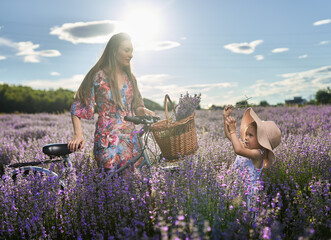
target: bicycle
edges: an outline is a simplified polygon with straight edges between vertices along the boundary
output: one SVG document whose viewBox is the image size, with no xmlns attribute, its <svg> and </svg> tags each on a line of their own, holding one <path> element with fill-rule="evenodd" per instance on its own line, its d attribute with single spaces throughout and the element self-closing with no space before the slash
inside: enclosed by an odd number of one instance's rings
<svg viewBox="0 0 331 240">
<path fill-rule="evenodd" d="M 132 122 L 136 125 L 143 124 L 143 126 L 138 132 L 138 140 L 141 146 L 141 150 L 137 156 L 128 160 L 126 164 L 118 169 L 114 171 L 109 173 L 107 176 L 99 185 L 101 185 L 103 181 L 108 181 L 108 178 L 112 178 L 117 174 L 119 174 L 128 168 L 133 166 L 142 156 L 144 160 L 136 167 L 140 170 L 143 166 L 147 166 L 150 174 L 151 174 L 151 166 L 154 165 L 160 164 L 163 159 L 165 163 L 166 162 L 158 148 L 157 144 L 150 129 L 151 125 L 161 119 L 159 117 L 147 116 L 124 116 L 124 120 Z M 176 165 L 164 164 L 158 167 L 164 171 L 168 171 L 173 172 L 180 168 Z M 150 143 L 147 142 L 150 140 L 154 143 L 154 149 L 152 150 L 149 146 Z M 153 161 L 150 160 L 153 159 Z"/>
<path fill-rule="evenodd" d="M 37 174 L 46 175 L 50 177 L 53 177 L 58 180 L 60 185 L 62 189 L 65 188 L 66 184 L 64 177 L 67 172 L 73 169 L 72 166 L 71 160 L 69 156 L 72 152 L 68 148 L 66 143 L 56 143 L 54 144 L 48 144 L 43 146 L 42 151 L 45 154 L 50 157 L 50 160 L 19 163 L 8 164 L 6 167 L 15 169 L 11 171 L 11 177 L 15 182 L 19 174 L 26 178 L 31 174 Z M 61 163 L 65 166 L 59 174 L 47 168 L 43 167 L 39 167 L 39 165 L 53 164 Z"/>
<path fill-rule="evenodd" d="M 43 146 L 42 152 L 48 156 L 51 160 L 8 164 L 6 167 L 15 169 L 11 173 L 11 178 L 15 181 L 20 172 L 24 178 L 31 174 L 43 174 L 57 179 L 62 189 L 66 187 L 66 173 L 72 170 L 72 163 L 69 155 L 72 153 L 68 147 L 68 143 L 54 143 Z M 143 166 L 147 166 L 150 170 L 152 165 L 158 164 L 163 159 L 153 136 L 150 130 L 151 125 L 159 120 L 159 117 L 145 116 L 126 116 L 124 120 L 132 122 L 136 125 L 143 124 L 143 127 L 137 131 L 137 134 L 141 149 L 137 156 L 128 160 L 126 164 L 118 169 L 107 174 L 107 176 L 104 180 L 108 178 L 112 178 L 117 174 L 119 174 L 128 168 L 133 166 L 142 156 L 144 160 L 136 167 L 140 170 Z M 61 163 L 65 166 L 59 174 L 44 167 L 39 167 L 39 165 L 49 164 L 53 164 Z M 174 171 L 179 167 L 172 165 L 162 166 L 162 169 L 166 171 Z M 154 143 L 154 149 L 149 148 L 150 140 Z"/>
</svg>

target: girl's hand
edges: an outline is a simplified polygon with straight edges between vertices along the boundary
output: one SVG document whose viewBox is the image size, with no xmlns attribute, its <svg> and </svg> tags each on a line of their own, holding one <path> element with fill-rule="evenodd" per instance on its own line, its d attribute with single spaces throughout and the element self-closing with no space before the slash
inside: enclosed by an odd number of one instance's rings
<svg viewBox="0 0 331 240">
<path fill-rule="evenodd" d="M 68 148 L 73 152 L 79 150 L 77 149 L 81 149 L 84 148 L 85 142 L 84 138 L 82 137 L 84 136 L 80 136 L 74 135 L 74 136 L 68 143 Z"/>
<path fill-rule="evenodd" d="M 225 122 L 228 127 L 230 133 L 232 132 L 236 132 L 236 121 L 232 116 L 228 116 L 225 121 Z"/>
<path fill-rule="evenodd" d="M 233 108 L 233 106 L 231 105 L 229 105 L 225 107 L 223 113 L 223 118 L 225 119 L 231 115 Z"/>
</svg>

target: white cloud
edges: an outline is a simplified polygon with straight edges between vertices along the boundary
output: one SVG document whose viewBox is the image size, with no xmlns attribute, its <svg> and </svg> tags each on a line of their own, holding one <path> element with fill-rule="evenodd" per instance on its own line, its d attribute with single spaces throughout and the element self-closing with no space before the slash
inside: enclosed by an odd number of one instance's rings
<svg viewBox="0 0 331 240">
<path fill-rule="evenodd" d="M 289 51 L 289 48 L 276 48 L 271 51 L 274 53 L 279 53 Z"/>
<path fill-rule="evenodd" d="M 19 42 L 17 43 L 17 47 L 19 52 L 15 55 L 22 56 L 24 56 L 24 62 L 29 62 L 36 63 L 40 62 L 40 57 L 54 57 L 59 56 L 61 55 L 59 51 L 55 50 L 49 50 L 35 51 L 35 49 L 39 48 L 39 44 L 33 44 L 33 43 L 29 41 L 27 42 Z"/>
<path fill-rule="evenodd" d="M 327 24 L 331 23 L 331 19 L 326 19 L 318 21 L 317 21 L 313 23 L 314 26 L 318 26 Z"/>
<path fill-rule="evenodd" d="M 231 83 L 229 82 L 198 84 L 180 85 L 175 77 L 165 74 L 156 74 L 154 75 L 144 75 L 137 78 L 138 85 L 142 96 L 148 98 L 161 104 L 163 104 L 165 94 L 168 94 L 173 101 L 178 101 L 180 94 L 185 94 L 187 91 L 191 94 L 197 93 L 201 93 L 204 95 L 212 95 L 208 93 L 214 90 L 234 87 L 238 87 L 238 83 Z M 204 102 L 207 102 L 207 99 L 204 99 Z"/>
<path fill-rule="evenodd" d="M 10 40 L 4 38 L 0 38 L 0 45 L 2 45 L 15 49 L 17 52 L 16 56 L 24 56 L 24 62 L 29 62 L 36 63 L 40 62 L 42 56 L 43 57 L 54 57 L 62 55 L 59 51 L 55 50 L 46 50 L 36 51 L 36 49 L 41 45 L 37 44 L 33 44 L 33 43 L 29 41 L 25 42 L 14 42 Z"/>
<path fill-rule="evenodd" d="M 5 38 L 0 37 L 0 47 L 1 45 L 13 48 L 17 48 L 17 43 L 11 41 Z"/>
<path fill-rule="evenodd" d="M 75 75 L 70 78 L 64 78 L 54 81 L 55 80 L 43 79 L 39 79 L 30 81 L 26 81 L 25 80 L 24 85 L 29 86 L 36 89 L 56 89 L 60 88 L 74 90 L 72 91 L 77 91 L 77 90 L 85 76 L 86 75 L 78 74 L 76 75 Z"/>
<path fill-rule="evenodd" d="M 35 55 L 29 55 L 24 57 L 24 62 L 37 63 L 41 62 L 40 61 L 40 59 Z"/>
<path fill-rule="evenodd" d="M 50 75 L 53 76 L 59 76 L 61 74 L 57 72 L 51 72 Z"/>
<path fill-rule="evenodd" d="M 237 86 L 237 83 L 221 82 L 223 83 L 216 83 L 204 84 L 186 85 L 185 88 L 190 89 L 194 91 L 199 90 L 199 92 L 205 92 L 205 93 L 210 91 L 211 90 L 217 88 L 215 89 L 227 88 Z"/>
<path fill-rule="evenodd" d="M 50 35 L 57 35 L 59 39 L 71 42 L 74 44 L 85 43 L 91 44 L 104 43 L 108 42 L 109 38 L 114 34 L 119 32 L 123 30 L 123 23 L 118 21 L 103 20 L 103 21 L 80 22 L 72 23 L 66 23 L 61 26 L 56 26 L 51 28 Z M 172 41 L 145 41 L 141 42 L 134 43 L 135 50 L 140 51 L 156 51 L 165 50 L 173 48 L 180 46 L 180 43 Z"/>
<path fill-rule="evenodd" d="M 264 59 L 264 56 L 262 55 L 256 55 L 254 56 L 257 61 L 260 61 Z"/>
<path fill-rule="evenodd" d="M 119 22 L 115 21 L 106 20 L 102 21 L 81 22 L 71 23 L 66 23 L 61 26 L 56 26 L 51 28 L 50 35 L 57 35 L 59 39 L 71 42 L 74 44 L 83 43 L 91 43 L 89 44 L 98 43 L 103 43 L 107 42 L 112 34 L 116 33 L 118 26 L 117 26 Z"/>
<path fill-rule="evenodd" d="M 249 43 L 246 42 L 242 43 L 233 43 L 225 45 L 224 48 L 231 51 L 231 52 L 243 54 L 250 54 L 254 52 L 256 47 L 260 44 L 263 43 L 263 40 L 256 40 Z"/>
<path fill-rule="evenodd" d="M 0 60 L 5 60 L 7 58 L 4 56 L 0 56 Z"/>
<path fill-rule="evenodd" d="M 265 101 L 267 96 L 269 101 L 269 99 L 291 98 L 294 96 L 308 96 L 315 93 L 317 90 L 325 88 L 331 84 L 331 65 L 319 68 L 301 72 L 291 73 L 286 73 L 279 76 L 285 79 L 280 81 L 269 83 L 259 80 L 249 88 L 252 89 L 250 97 L 258 98 Z"/>
<path fill-rule="evenodd" d="M 162 84 L 167 80 L 173 78 L 170 75 L 166 74 L 153 74 L 149 75 L 144 75 L 140 77 L 139 77 L 137 81 L 142 85 L 157 85 Z"/>
<path fill-rule="evenodd" d="M 297 58 L 302 59 L 309 57 L 307 56 L 309 55 L 305 54 L 300 56 Z"/>
<path fill-rule="evenodd" d="M 158 51 L 165 50 L 173 48 L 180 46 L 180 43 L 172 41 L 159 41 L 157 42 L 146 42 L 134 43 L 134 49 L 137 51 Z"/>
<path fill-rule="evenodd" d="M 324 45 L 329 43 L 329 41 L 322 41 L 318 44 L 320 45 Z"/>
</svg>

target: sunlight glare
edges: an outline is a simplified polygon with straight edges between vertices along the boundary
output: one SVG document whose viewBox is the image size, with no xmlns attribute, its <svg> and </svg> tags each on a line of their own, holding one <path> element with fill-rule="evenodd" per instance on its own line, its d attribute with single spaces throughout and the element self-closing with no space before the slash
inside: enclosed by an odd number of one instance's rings
<svg viewBox="0 0 331 240">
<path fill-rule="evenodd" d="M 132 38 L 133 42 L 144 42 L 151 41 L 155 40 L 160 29 L 160 19 L 159 15 L 156 10 L 151 8 L 145 7 L 140 7 L 130 11 L 127 17 L 124 22 L 124 26 L 125 30 Z"/>
</svg>

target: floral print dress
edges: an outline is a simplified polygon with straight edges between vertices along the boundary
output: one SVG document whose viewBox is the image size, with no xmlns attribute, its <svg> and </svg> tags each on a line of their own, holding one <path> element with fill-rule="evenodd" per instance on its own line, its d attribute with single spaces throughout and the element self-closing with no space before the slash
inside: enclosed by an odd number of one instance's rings
<svg viewBox="0 0 331 240">
<path fill-rule="evenodd" d="M 124 108 L 123 110 L 115 106 L 109 84 L 109 82 L 104 72 L 101 70 L 94 75 L 93 84 L 90 97 L 88 100 L 89 104 L 87 105 L 76 99 L 71 106 L 71 113 L 77 117 L 90 120 L 94 119 L 94 108 L 96 103 L 98 114 L 94 138 L 94 155 L 99 167 L 103 167 L 107 171 L 114 171 L 124 165 L 131 158 L 137 155 L 140 149 L 140 145 L 136 133 L 135 127 L 133 123 L 125 121 L 123 117 L 132 115 L 133 87 L 131 83 L 127 77 L 123 87 L 120 91 Z M 141 106 L 144 106 L 142 99 L 141 100 Z M 136 164 L 137 166 L 140 162 L 139 160 Z"/>
</svg>

